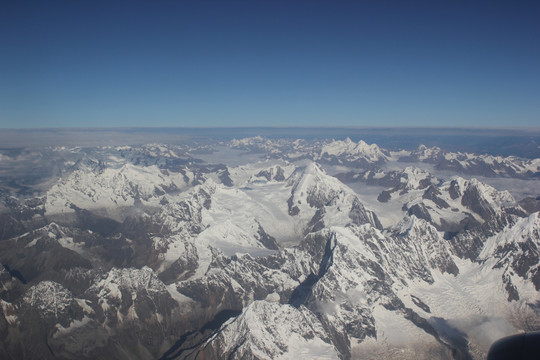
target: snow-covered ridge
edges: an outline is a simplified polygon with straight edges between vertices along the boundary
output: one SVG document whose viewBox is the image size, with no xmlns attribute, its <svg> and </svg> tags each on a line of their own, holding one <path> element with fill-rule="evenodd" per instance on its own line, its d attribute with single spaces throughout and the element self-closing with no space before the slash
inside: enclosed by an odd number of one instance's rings
<svg viewBox="0 0 540 360">
<path fill-rule="evenodd" d="M 528 218 L 522 218 L 514 225 L 491 237 L 486 241 L 483 249 L 478 258 L 482 261 L 494 264 L 492 268 L 503 268 L 507 272 L 505 279 L 506 283 L 511 283 L 510 278 L 515 277 L 515 273 L 520 276 L 522 280 L 513 279 L 513 283 L 520 283 L 524 280 L 529 281 L 534 285 L 536 290 L 540 292 L 540 213 L 532 213 Z"/>
<path fill-rule="evenodd" d="M 287 201 L 288 205 L 289 215 L 301 218 L 305 222 L 309 221 L 311 225 L 318 226 L 316 222 L 324 221 L 324 223 L 340 225 L 344 225 L 352 221 L 359 224 L 364 223 L 369 223 L 377 227 L 381 226 L 375 214 L 365 209 L 361 200 L 354 191 L 334 177 L 328 175 L 316 163 L 312 162 L 305 167 L 297 169 L 290 177 L 287 181 L 286 186 L 291 188 L 291 195 Z M 315 218 L 318 213 L 320 218 Z"/>
<path fill-rule="evenodd" d="M 316 163 L 312 162 L 305 167 L 297 169 L 287 181 L 286 185 L 292 188 L 292 193 L 300 197 L 305 199 L 305 203 L 312 207 L 319 207 L 326 204 L 336 197 L 340 193 L 346 192 L 345 186 L 336 179 L 325 174 L 325 172 Z M 296 202 L 301 201 L 299 198 Z"/>
<path fill-rule="evenodd" d="M 99 290 L 98 295 L 100 299 L 113 298 L 121 299 L 121 290 L 125 290 L 133 294 L 143 290 L 147 292 L 159 292 L 164 293 L 168 291 L 165 285 L 161 282 L 150 268 L 145 266 L 141 269 L 118 269 L 114 268 L 106 274 L 106 277 L 97 282 L 91 289 Z"/>
<path fill-rule="evenodd" d="M 230 146 L 233 147 L 240 147 L 251 146 L 255 144 L 266 144 L 271 143 L 269 140 L 264 138 L 260 136 L 256 136 L 254 137 L 238 139 L 234 139 L 230 141 Z"/>
<path fill-rule="evenodd" d="M 453 171 L 457 173 L 491 177 L 506 177 L 537 178 L 540 171 L 540 159 L 525 159 L 513 156 L 506 157 L 471 153 L 446 151 L 436 146 L 431 148 L 421 145 L 414 150 L 389 151 L 374 144 L 368 144 L 362 140 L 355 142 L 350 139 L 325 141 L 316 140 L 312 141 L 280 139 L 268 139 L 259 137 L 232 140 L 228 145 L 232 148 L 240 150 L 266 153 L 268 157 L 289 160 L 307 159 L 337 165 L 352 165 L 357 168 L 372 168 L 374 164 L 380 165 L 389 161 L 410 162 L 419 162 L 432 164 L 439 170 Z"/>
<path fill-rule="evenodd" d="M 366 161 L 368 163 L 380 163 L 389 160 L 389 153 L 375 144 L 368 144 L 362 140 L 357 143 L 353 142 L 350 138 L 346 138 L 344 141 L 336 140 L 322 146 L 320 154 L 320 158 L 323 159 L 327 157 L 332 158 L 336 158 L 337 161 L 344 162 L 356 162 L 362 160 Z"/>
<path fill-rule="evenodd" d="M 487 241 L 483 250 L 479 257 L 479 258 L 484 260 L 494 255 L 497 248 L 503 248 L 508 245 L 530 242 L 536 246 L 537 248 L 540 247 L 540 213 L 537 212 L 530 215 L 529 217 L 521 219 L 512 227 L 492 237 Z M 538 250 L 530 250 L 537 254 Z"/>
<path fill-rule="evenodd" d="M 508 191 L 500 191 L 491 186 L 476 179 L 466 179 L 459 176 L 444 182 L 434 177 L 427 171 L 411 167 L 407 167 L 401 172 L 392 171 L 378 179 L 374 178 L 371 173 L 366 173 L 369 177 L 365 180 L 369 183 L 392 185 L 378 195 L 378 201 L 386 204 L 409 214 L 424 219 L 445 231 L 459 231 L 466 227 L 471 228 L 484 222 L 510 214 L 522 216 L 526 213 Z"/>
<path fill-rule="evenodd" d="M 126 206 L 134 206 L 138 200 L 146 205 L 158 206 L 161 196 L 172 191 L 178 191 L 186 187 L 187 183 L 183 174 L 164 171 L 154 165 L 146 167 L 133 165 L 128 163 L 118 168 L 105 168 L 97 172 L 86 169 L 76 170 L 66 179 L 60 181 L 47 192 L 47 201 L 45 206 L 47 214 L 67 213 L 75 211 L 71 208 L 71 204 L 84 209 L 102 209 Z"/>
<path fill-rule="evenodd" d="M 425 170 L 416 167 L 412 167 L 408 166 L 403 171 L 402 175 L 400 179 L 401 182 L 407 190 L 412 190 L 425 188 L 427 184 L 438 184 L 438 179 L 432 176 L 432 174 Z"/>
<path fill-rule="evenodd" d="M 507 177 L 537 178 L 540 171 L 540 159 L 525 159 L 513 156 L 506 157 L 462 152 L 450 152 L 444 151 L 437 147 L 428 148 L 424 145 L 420 145 L 417 149 L 400 156 L 400 161 L 417 161 L 435 164 L 436 168 L 440 170 L 450 170 L 462 173 L 494 177 L 498 176 Z"/>
<path fill-rule="evenodd" d="M 22 300 L 23 302 L 39 312 L 40 316 L 45 317 L 52 317 L 57 321 L 67 316 L 71 308 L 79 306 L 70 291 L 65 288 L 60 284 L 52 281 L 43 281 L 28 289 Z"/>
<path fill-rule="evenodd" d="M 338 354 L 316 316 L 304 307 L 297 308 L 287 305 L 263 301 L 254 301 L 242 311 L 239 316 L 228 321 L 216 335 L 208 341 L 207 345 L 212 347 L 216 356 L 232 359 L 258 358 L 287 359 L 293 360 L 300 359 L 339 359 Z"/>
</svg>

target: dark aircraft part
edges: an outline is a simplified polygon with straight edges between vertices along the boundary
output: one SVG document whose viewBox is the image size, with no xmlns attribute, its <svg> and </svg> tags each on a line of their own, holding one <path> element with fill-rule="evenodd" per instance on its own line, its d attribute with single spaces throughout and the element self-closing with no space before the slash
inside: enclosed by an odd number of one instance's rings
<svg viewBox="0 0 540 360">
<path fill-rule="evenodd" d="M 536 360 L 540 359 L 540 332 L 531 332 L 502 338 L 494 343 L 489 350 L 487 360 Z"/>
</svg>

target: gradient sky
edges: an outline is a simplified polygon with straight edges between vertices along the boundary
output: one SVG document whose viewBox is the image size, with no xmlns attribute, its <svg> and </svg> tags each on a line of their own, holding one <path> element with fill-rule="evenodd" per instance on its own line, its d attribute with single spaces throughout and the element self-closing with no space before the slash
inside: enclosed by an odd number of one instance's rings
<svg viewBox="0 0 540 360">
<path fill-rule="evenodd" d="M 0 128 L 66 127 L 217 126 L 540 126 L 540 1 L 276 1 L 264 0 L 242 1 L 131 1 L 49 0 L 34 1 L 2 0 L 0 4 Z"/>
</svg>

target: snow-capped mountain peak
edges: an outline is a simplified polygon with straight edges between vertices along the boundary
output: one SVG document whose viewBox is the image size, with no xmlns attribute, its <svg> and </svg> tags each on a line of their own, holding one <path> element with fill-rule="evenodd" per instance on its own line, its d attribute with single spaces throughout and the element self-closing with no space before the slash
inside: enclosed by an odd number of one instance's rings
<svg viewBox="0 0 540 360">
<path fill-rule="evenodd" d="M 294 360 L 299 358 L 308 359 L 339 359 L 338 353 L 332 344 L 321 323 L 310 311 L 303 307 L 298 308 L 273 302 L 259 301 L 254 301 L 242 311 L 240 315 L 224 324 L 214 337 L 210 339 L 205 352 L 210 351 L 209 346 L 215 356 L 230 359 L 253 359 L 257 358 L 286 359 Z"/>
<path fill-rule="evenodd" d="M 389 160 L 389 154 L 384 151 L 376 144 L 367 144 L 365 141 L 361 140 L 357 143 L 354 142 L 349 138 L 343 141 L 339 140 L 335 140 L 323 146 L 320 152 L 320 158 L 323 159 L 328 158 L 328 160 L 342 162 L 356 162 L 377 163 Z"/>
</svg>

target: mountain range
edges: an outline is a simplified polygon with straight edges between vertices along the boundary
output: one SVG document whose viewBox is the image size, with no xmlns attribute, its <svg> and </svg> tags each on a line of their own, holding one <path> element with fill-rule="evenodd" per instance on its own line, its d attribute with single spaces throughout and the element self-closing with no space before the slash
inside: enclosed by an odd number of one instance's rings
<svg viewBox="0 0 540 360">
<path fill-rule="evenodd" d="M 0 357 L 7 359 L 381 359 L 484 359 L 491 343 L 504 335 L 540 329 L 540 159 L 449 151 L 419 144 L 415 150 L 391 150 L 361 141 L 256 137 L 196 143 L 77 147 L 47 147 L 0 151 Z"/>
</svg>

